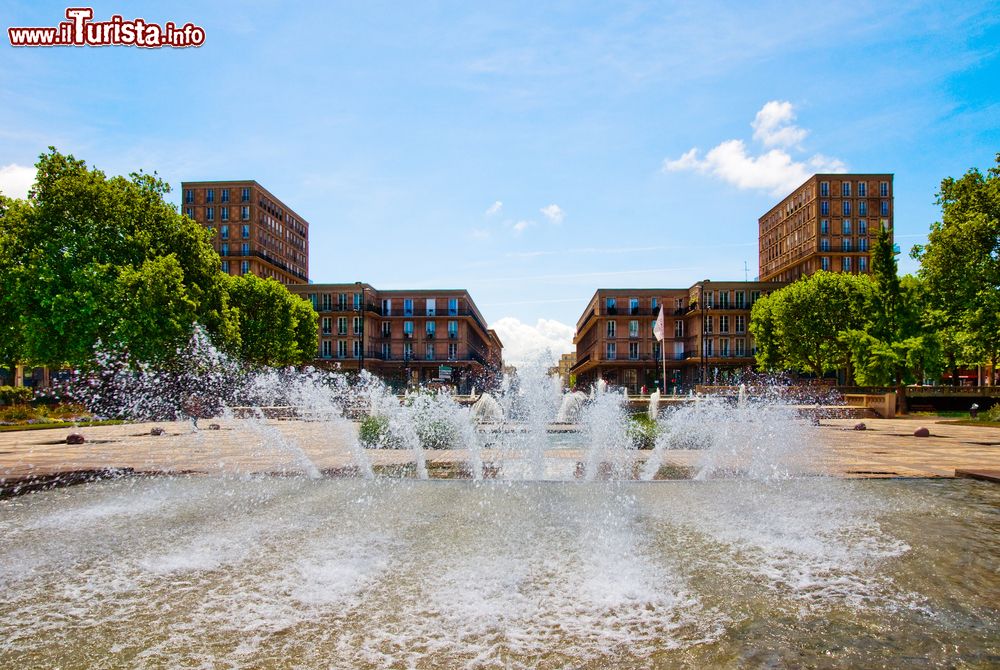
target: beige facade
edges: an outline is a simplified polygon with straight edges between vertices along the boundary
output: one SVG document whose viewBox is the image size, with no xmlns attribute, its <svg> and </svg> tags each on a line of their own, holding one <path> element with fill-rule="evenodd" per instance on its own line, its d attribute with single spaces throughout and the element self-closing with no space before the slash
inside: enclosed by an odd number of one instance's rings
<svg viewBox="0 0 1000 670">
<path fill-rule="evenodd" d="M 214 231 L 213 246 L 220 255 L 224 273 L 236 275 L 251 273 L 264 278 L 273 278 L 284 284 L 304 284 L 308 282 L 309 267 L 308 222 L 254 180 L 229 181 L 183 182 L 181 211 L 190 218 Z"/>
<path fill-rule="evenodd" d="M 597 289 L 577 323 L 576 343 L 576 362 L 572 369 L 578 386 L 585 387 L 600 379 L 614 385 L 625 386 L 632 394 L 662 388 L 664 376 L 667 392 L 676 392 L 706 381 L 726 381 L 754 366 L 754 346 L 749 331 L 750 310 L 757 298 L 781 287 L 779 283 L 749 282 L 714 282 L 706 280 L 687 288 L 635 289 Z M 664 339 L 660 343 L 652 333 L 661 305 L 664 309 Z"/>
<path fill-rule="evenodd" d="M 870 272 L 871 250 L 880 229 L 893 230 L 893 174 L 815 174 L 759 219 L 759 280 L 790 282 L 820 270 L 838 272 L 863 273 Z"/>
<path fill-rule="evenodd" d="M 435 290 L 378 290 L 367 283 L 288 285 L 290 291 L 311 301 L 319 316 L 319 345 L 316 361 L 319 366 L 349 370 L 364 369 L 376 374 L 396 388 L 436 381 L 452 384 L 461 390 L 491 388 L 502 365 L 502 344 L 495 331 L 490 329 L 467 291 L 451 289 Z"/>
</svg>

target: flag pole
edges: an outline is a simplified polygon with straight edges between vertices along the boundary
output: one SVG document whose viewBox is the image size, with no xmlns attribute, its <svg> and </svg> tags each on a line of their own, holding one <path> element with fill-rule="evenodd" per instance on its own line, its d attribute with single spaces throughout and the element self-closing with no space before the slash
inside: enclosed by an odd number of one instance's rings
<svg viewBox="0 0 1000 670">
<path fill-rule="evenodd" d="M 662 377 L 661 386 L 661 395 L 666 395 L 666 362 L 665 339 L 665 317 L 663 304 L 661 304 L 654 331 L 654 333 L 661 344 Z"/>
</svg>

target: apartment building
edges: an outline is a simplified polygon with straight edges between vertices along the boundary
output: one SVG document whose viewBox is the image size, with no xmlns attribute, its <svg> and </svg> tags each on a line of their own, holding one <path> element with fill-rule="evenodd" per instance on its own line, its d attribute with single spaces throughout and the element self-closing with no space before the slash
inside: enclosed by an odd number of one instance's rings
<svg viewBox="0 0 1000 670">
<path fill-rule="evenodd" d="M 552 367 L 549 371 L 550 375 L 557 375 L 560 379 L 563 389 L 570 388 L 570 380 L 571 370 L 576 362 L 576 356 L 575 352 L 569 352 L 561 355 L 557 365 Z"/>
<path fill-rule="evenodd" d="M 756 299 L 784 285 L 770 282 L 714 282 L 705 280 L 687 288 L 631 289 L 597 289 L 578 321 L 575 339 L 577 360 L 570 372 L 576 376 L 577 386 L 585 387 L 602 378 L 610 384 L 626 387 L 630 393 L 637 393 L 644 387 L 651 391 L 660 387 L 666 357 L 666 391 L 675 392 L 698 383 L 726 381 L 753 367 L 755 350 L 749 331 L 750 311 Z M 652 332 L 661 306 L 665 309 L 664 340 L 660 343 Z"/>
<path fill-rule="evenodd" d="M 182 213 L 214 231 L 213 246 L 221 257 L 222 269 L 227 274 L 240 275 L 250 273 L 266 278 L 272 278 L 284 284 L 304 284 L 308 282 L 309 269 L 308 222 L 254 180 L 182 182 Z"/>
<path fill-rule="evenodd" d="M 455 289 L 429 290 L 378 290 L 369 284 L 359 282 L 351 284 L 313 284 L 288 286 L 290 291 L 311 301 L 319 316 L 319 345 L 316 361 L 318 366 L 346 370 L 369 370 L 397 389 L 428 382 L 440 381 L 455 385 L 461 392 L 492 387 L 502 366 L 502 343 L 495 331 L 488 328 L 485 320 L 467 291 Z"/>
<path fill-rule="evenodd" d="M 777 281 L 790 282 L 820 270 L 838 272 L 865 273 L 870 271 L 871 259 L 870 251 L 881 229 L 893 231 L 893 174 L 815 174 L 759 219 L 759 279 L 766 282 Z"/>
</svg>

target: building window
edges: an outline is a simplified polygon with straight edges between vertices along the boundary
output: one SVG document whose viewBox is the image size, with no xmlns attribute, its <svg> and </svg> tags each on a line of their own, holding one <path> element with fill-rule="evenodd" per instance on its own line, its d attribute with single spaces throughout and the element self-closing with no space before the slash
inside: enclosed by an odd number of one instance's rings
<svg viewBox="0 0 1000 670">
<path fill-rule="evenodd" d="M 229 225 L 222 225 L 220 229 L 220 235 L 221 239 L 225 240 L 229 240 Z"/>
<path fill-rule="evenodd" d="M 820 233 L 823 235 L 829 234 L 829 219 L 822 219 L 820 223 Z"/>
<path fill-rule="evenodd" d="M 187 207 L 189 208 L 185 208 L 185 215 L 189 218 L 194 219 L 193 208 Z"/>
<path fill-rule="evenodd" d="M 858 262 L 860 272 L 867 272 L 867 257 L 860 257 Z"/>
<path fill-rule="evenodd" d="M 639 311 L 639 298 L 630 298 L 629 305 L 630 315 L 638 315 Z"/>
<path fill-rule="evenodd" d="M 249 261 L 243 260 L 245 261 L 241 261 L 241 274 L 245 274 L 249 273 L 250 269 L 250 265 Z"/>
<path fill-rule="evenodd" d="M 639 320 L 629 320 L 629 338 L 635 338 L 639 337 Z"/>
<path fill-rule="evenodd" d="M 850 272 L 852 268 L 851 267 L 851 257 L 846 256 L 842 258 L 842 271 L 846 272 Z"/>
<path fill-rule="evenodd" d="M 608 342 L 606 345 L 606 360 L 616 360 L 616 343 L 612 342 Z"/>
<path fill-rule="evenodd" d="M 409 342 L 405 342 L 403 346 L 403 354 L 404 360 L 408 360 L 412 359 L 413 355 L 413 345 Z"/>
<path fill-rule="evenodd" d="M 230 189 L 221 189 L 220 194 L 221 192 L 221 202 L 228 203 L 230 199 Z"/>
<path fill-rule="evenodd" d="M 616 298 L 606 298 L 606 313 L 612 315 L 617 313 L 616 306 Z"/>
<path fill-rule="evenodd" d="M 629 360 L 639 360 L 639 342 L 629 342 Z"/>
<path fill-rule="evenodd" d="M 455 343 L 449 343 L 448 348 L 448 356 L 449 360 L 457 360 L 458 352 L 457 348 L 459 346 Z"/>
<path fill-rule="evenodd" d="M 391 335 L 391 322 L 387 321 L 383 321 L 381 325 L 382 329 L 382 334 L 383 338 L 389 338 Z"/>
<path fill-rule="evenodd" d="M 431 361 L 435 359 L 435 348 L 434 344 L 430 343 L 426 345 L 426 360 Z"/>
<path fill-rule="evenodd" d="M 684 309 L 684 299 L 682 298 L 676 298 L 675 301 L 675 308 L 676 310 L 680 310 Z"/>
<path fill-rule="evenodd" d="M 428 298 L 426 301 L 426 316 L 436 316 L 436 299 L 432 298 Z"/>
<path fill-rule="evenodd" d="M 220 246 L 220 255 L 223 256 L 228 256 L 229 254 L 229 244 L 227 243 L 222 243 Z"/>
<path fill-rule="evenodd" d="M 658 298 L 654 297 L 652 298 L 651 299 L 651 313 L 656 314 L 658 310 L 659 304 Z"/>
<path fill-rule="evenodd" d="M 880 197 L 884 198 L 888 197 L 888 182 L 883 180 L 880 184 Z"/>
<path fill-rule="evenodd" d="M 206 203 L 213 203 L 214 201 L 214 189 L 207 189 L 206 192 Z"/>
<path fill-rule="evenodd" d="M 353 317 L 352 325 L 353 329 L 353 333 L 356 337 L 362 335 L 363 329 L 362 317 L 357 317 Z"/>
<path fill-rule="evenodd" d="M 684 338 L 684 322 L 681 320 L 674 320 L 674 338 Z"/>
<path fill-rule="evenodd" d="M 250 216 L 250 206 L 241 206 L 241 220 L 249 220 Z"/>
<path fill-rule="evenodd" d="M 391 316 L 392 308 L 392 303 L 391 299 L 382 299 L 382 312 L 384 316 Z"/>
<path fill-rule="evenodd" d="M 852 225 L 850 219 L 844 219 L 842 222 L 842 235 L 848 235 L 852 234 Z"/>
<path fill-rule="evenodd" d="M 360 311 L 362 307 L 362 293 L 353 293 L 353 309 L 356 311 Z"/>
<path fill-rule="evenodd" d="M 250 226 L 248 225 L 243 225 L 241 231 L 242 238 L 247 239 L 249 239 L 250 235 Z"/>
<path fill-rule="evenodd" d="M 223 273 L 228 274 L 229 274 L 230 269 L 228 260 L 225 260 L 221 261 L 221 269 Z"/>
<path fill-rule="evenodd" d="M 448 334 L 449 338 L 454 339 L 458 338 L 458 322 L 453 320 L 448 322 Z"/>
<path fill-rule="evenodd" d="M 608 338 L 612 338 L 616 337 L 616 321 L 608 321 L 606 327 L 606 335 Z"/>
<path fill-rule="evenodd" d="M 857 183 L 857 196 L 861 198 L 867 197 L 867 183 L 862 181 Z"/>
<path fill-rule="evenodd" d="M 250 202 L 250 188 L 244 187 L 241 191 L 241 202 Z"/>
<path fill-rule="evenodd" d="M 404 299 L 403 316 L 413 316 L 413 299 Z"/>
<path fill-rule="evenodd" d="M 859 241 L 858 247 L 860 251 L 868 251 L 868 239 L 863 237 L 858 239 L 858 243 Z"/>
<path fill-rule="evenodd" d="M 820 250 L 823 251 L 829 251 L 829 239 L 824 237 L 825 238 L 821 238 L 820 243 Z"/>
<path fill-rule="evenodd" d="M 867 216 L 867 200 L 860 200 L 858 204 L 858 216 Z"/>
<path fill-rule="evenodd" d="M 887 219 L 881 219 L 880 224 L 883 231 L 888 231 L 889 229 L 889 224 Z"/>
<path fill-rule="evenodd" d="M 220 208 L 220 217 L 222 221 L 229 221 L 229 210 L 228 206 L 224 206 Z"/>
<path fill-rule="evenodd" d="M 704 352 L 706 356 L 714 356 L 714 340 L 710 339 L 706 339 L 704 342 Z"/>
<path fill-rule="evenodd" d="M 705 306 L 708 308 L 714 308 L 714 291 L 709 290 L 704 292 Z"/>
<path fill-rule="evenodd" d="M 383 342 L 381 346 L 382 360 L 391 360 L 391 345 L 387 342 Z"/>
<path fill-rule="evenodd" d="M 360 358 L 362 350 L 362 344 L 361 340 L 353 340 L 353 358 Z"/>
<path fill-rule="evenodd" d="M 852 238 L 847 237 L 842 240 L 842 251 L 852 251 Z"/>
<path fill-rule="evenodd" d="M 752 307 L 756 301 L 761 297 L 761 291 L 755 290 L 756 291 L 751 291 L 750 296 L 750 306 Z"/>
<path fill-rule="evenodd" d="M 322 334 L 327 335 L 332 335 L 332 319 L 329 317 L 322 317 Z"/>
<path fill-rule="evenodd" d="M 842 216 L 851 216 L 851 200 L 843 200 L 842 203 Z"/>
<path fill-rule="evenodd" d="M 889 216 L 889 204 L 887 200 L 883 200 L 881 203 L 881 216 Z"/>
<path fill-rule="evenodd" d="M 338 327 L 338 335 L 347 335 L 347 317 L 338 317 L 337 321 Z"/>
<path fill-rule="evenodd" d="M 653 356 L 654 360 L 659 361 L 661 353 L 661 346 L 659 342 L 654 341 L 653 346 Z"/>
<path fill-rule="evenodd" d="M 337 358 L 347 358 L 347 340 L 338 340 L 337 353 Z"/>
<path fill-rule="evenodd" d="M 405 336 L 403 337 L 412 338 L 413 334 L 413 321 L 406 320 L 408 321 L 404 321 L 403 331 Z"/>
<path fill-rule="evenodd" d="M 824 181 L 820 183 L 820 197 L 829 197 L 829 182 Z"/>
<path fill-rule="evenodd" d="M 426 336 L 429 338 L 434 338 L 436 333 L 436 321 L 426 321 Z"/>
<path fill-rule="evenodd" d="M 858 235 L 867 235 L 867 219 L 858 219 Z"/>
<path fill-rule="evenodd" d="M 734 331 L 737 333 L 746 333 L 746 317 L 743 315 L 737 315 L 735 325 L 736 330 Z"/>
<path fill-rule="evenodd" d="M 720 339 L 720 357 L 729 357 L 730 353 L 730 341 L 727 337 L 723 339 Z"/>
<path fill-rule="evenodd" d="M 746 304 L 745 295 L 745 291 L 735 291 L 735 304 L 736 308 L 741 309 L 745 308 Z"/>
<path fill-rule="evenodd" d="M 325 292 L 322 296 L 322 311 L 332 311 L 332 299 L 331 294 Z"/>
<path fill-rule="evenodd" d="M 729 293 L 728 289 L 723 291 L 719 291 L 719 307 L 722 309 L 729 309 Z"/>
<path fill-rule="evenodd" d="M 745 346 L 745 338 L 737 338 L 735 341 L 735 357 L 743 357 L 746 355 Z"/>
<path fill-rule="evenodd" d="M 719 320 L 719 333 L 729 333 L 729 319 L 728 315 L 720 315 Z"/>
<path fill-rule="evenodd" d="M 706 315 L 704 321 L 704 332 L 710 334 L 713 332 L 713 316 Z"/>
<path fill-rule="evenodd" d="M 458 316 L 458 298 L 451 298 L 448 303 L 449 315 L 452 316 Z"/>
<path fill-rule="evenodd" d="M 848 181 L 842 181 L 842 190 L 841 197 L 851 197 L 851 183 Z"/>
<path fill-rule="evenodd" d="M 215 216 L 214 215 L 214 207 L 207 207 L 206 210 L 206 220 L 209 221 L 214 221 Z"/>
<path fill-rule="evenodd" d="M 193 191 L 190 189 L 186 189 L 184 193 L 184 200 L 186 204 L 193 204 L 194 200 Z"/>
<path fill-rule="evenodd" d="M 332 358 L 332 344 L 330 340 L 322 340 L 321 356 L 324 358 Z"/>
<path fill-rule="evenodd" d="M 821 201 L 820 206 L 820 212 L 822 216 L 829 216 L 829 201 Z"/>
<path fill-rule="evenodd" d="M 250 248 L 249 243 L 245 242 L 241 244 L 241 255 L 246 256 L 250 255 Z"/>
</svg>

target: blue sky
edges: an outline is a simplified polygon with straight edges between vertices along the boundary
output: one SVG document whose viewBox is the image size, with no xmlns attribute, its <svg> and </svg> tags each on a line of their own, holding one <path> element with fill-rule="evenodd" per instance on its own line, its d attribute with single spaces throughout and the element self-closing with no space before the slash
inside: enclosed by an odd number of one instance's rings
<svg viewBox="0 0 1000 670">
<path fill-rule="evenodd" d="M 756 221 L 797 177 L 819 166 L 895 174 L 897 238 L 904 250 L 919 242 L 938 215 L 933 196 L 942 177 L 990 166 L 1000 143 L 1000 3 L 632 3 L 316 3 L 313 7 L 253 1 L 236 3 L 93 3 L 96 19 L 117 13 L 154 22 L 194 22 L 207 30 L 206 45 L 197 49 L 76 48 L 12 49 L 4 36 L 0 46 L 0 188 L 14 192 L 38 154 L 51 144 L 111 173 L 154 169 L 176 188 L 182 180 L 256 178 L 310 222 L 310 274 L 315 281 L 367 281 L 381 288 L 466 287 L 513 352 L 546 343 L 560 350 L 594 289 L 607 286 L 687 286 L 700 278 L 740 279 L 757 275 Z M 0 26 L 56 25 L 66 4 L 0 1 Z M 916 269 L 904 253 L 902 270 Z"/>
</svg>

